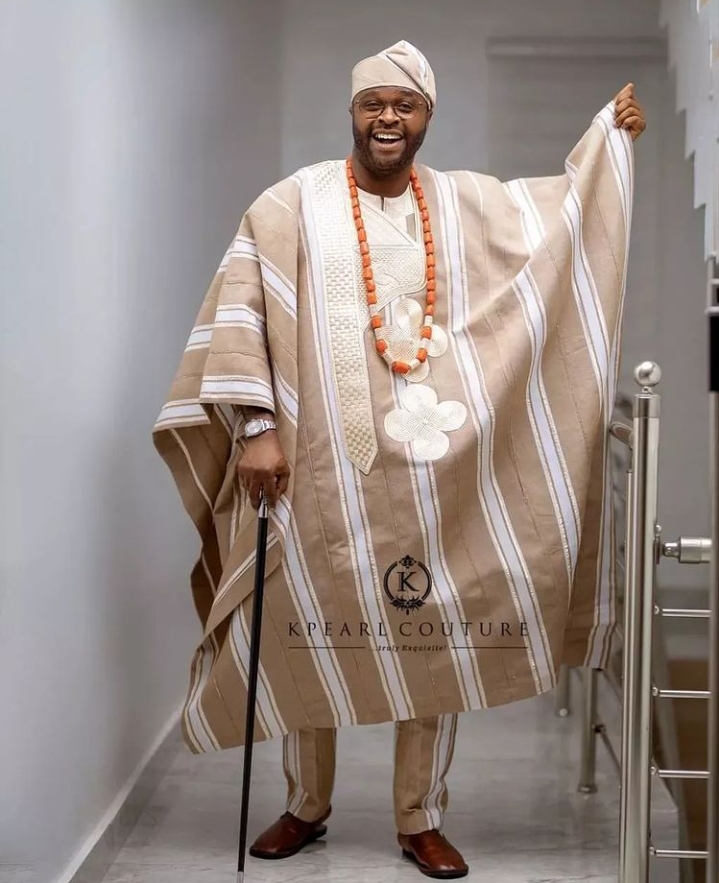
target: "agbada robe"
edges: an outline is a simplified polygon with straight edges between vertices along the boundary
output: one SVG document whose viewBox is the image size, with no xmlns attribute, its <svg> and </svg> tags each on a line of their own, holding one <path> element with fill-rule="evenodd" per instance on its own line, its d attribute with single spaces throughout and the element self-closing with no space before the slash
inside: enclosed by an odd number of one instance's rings
<svg viewBox="0 0 719 883">
<path fill-rule="evenodd" d="M 630 135 L 613 125 L 613 104 L 602 109 L 568 157 L 563 175 L 508 181 L 467 171 L 443 173 L 417 165 L 434 232 L 437 290 L 432 346 L 421 370 L 406 378 L 391 371 L 375 350 L 343 162 L 329 161 L 302 169 L 263 193 L 247 212 L 204 300 L 170 393 L 155 427 L 155 444 L 171 469 L 203 547 L 190 581 L 204 633 L 193 660 L 183 720 L 187 742 L 196 753 L 243 742 L 257 516 L 236 474 L 243 443 L 241 405 L 255 405 L 275 411 L 280 443 L 292 470 L 288 488 L 270 514 L 256 740 L 275 737 L 303 727 L 330 727 L 416 718 L 499 705 L 553 689 L 560 663 L 604 667 L 616 614 L 610 555 L 607 430 L 615 392 L 632 202 L 633 158 Z M 395 207 L 406 226 L 376 208 L 369 193 L 360 195 L 379 298 L 394 351 L 415 353 L 426 283 L 424 253 L 410 189 Z M 348 635 L 289 634 L 288 624 L 331 621 L 353 624 Z M 402 635 L 403 622 L 431 622 L 432 636 Z M 461 622 L 494 623 L 490 636 L 462 631 Z M 374 627 L 360 635 L 362 621 Z"/>
</svg>

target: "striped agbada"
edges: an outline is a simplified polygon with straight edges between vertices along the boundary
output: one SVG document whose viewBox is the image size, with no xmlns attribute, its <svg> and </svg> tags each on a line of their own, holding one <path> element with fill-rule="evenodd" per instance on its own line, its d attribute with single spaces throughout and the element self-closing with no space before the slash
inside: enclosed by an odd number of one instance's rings
<svg viewBox="0 0 719 883">
<path fill-rule="evenodd" d="M 375 348 L 343 160 L 309 166 L 265 191 L 247 211 L 206 295 L 154 433 L 155 446 L 166 461 L 202 541 L 190 584 L 204 633 L 194 656 L 183 717 L 184 738 L 195 753 L 243 743 L 257 517 L 236 470 L 244 448 L 242 405 L 274 411 L 278 437 L 291 469 L 288 489 L 270 511 L 255 739 L 259 741 L 309 727 L 325 728 L 420 718 L 500 705 L 553 689 L 560 663 L 604 668 L 615 621 L 607 435 L 617 376 L 633 191 L 633 158 L 631 136 L 613 125 L 613 101 L 599 113 L 568 157 L 562 175 L 507 181 L 468 171 L 444 173 L 417 164 L 434 234 L 437 293 L 431 349 L 422 369 L 407 377 L 392 372 Z M 395 352 L 416 352 L 426 284 L 423 246 L 397 227 L 392 237 L 368 202 L 363 208 L 380 303 Z"/>
</svg>

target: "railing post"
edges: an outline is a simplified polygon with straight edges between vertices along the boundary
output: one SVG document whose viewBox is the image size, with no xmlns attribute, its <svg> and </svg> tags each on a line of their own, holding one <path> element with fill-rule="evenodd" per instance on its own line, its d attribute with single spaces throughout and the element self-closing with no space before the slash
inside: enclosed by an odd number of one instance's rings
<svg viewBox="0 0 719 883">
<path fill-rule="evenodd" d="M 562 664 L 559 669 L 558 677 L 555 695 L 554 711 L 557 716 L 562 717 L 567 717 L 570 713 L 571 694 L 570 683 L 570 671 L 568 665 Z"/>
<path fill-rule="evenodd" d="M 582 672 L 583 694 L 583 713 L 581 756 L 580 781 L 577 789 L 583 793 L 593 793 L 597 792 L 596 777 L 597 714 L 598 670 L 593 668 L 583 668 Z"/>
<path fill-rule="evenodd" d="M 634 377 L 643 390 L 634 397 L 632 466 L 628 475 L 624 636 L 623 687 L 624 691 L 621 764 L 620 851 L 619 883 L 648 883 L 650 823 L 650 781 L 652 702 L 652 637 L 657 539 L 656 535 L 660 398 L 651 391 L 661 378 L 660 368 L 652 362 L 643 362 L 635 369 Z"/>
</svg>

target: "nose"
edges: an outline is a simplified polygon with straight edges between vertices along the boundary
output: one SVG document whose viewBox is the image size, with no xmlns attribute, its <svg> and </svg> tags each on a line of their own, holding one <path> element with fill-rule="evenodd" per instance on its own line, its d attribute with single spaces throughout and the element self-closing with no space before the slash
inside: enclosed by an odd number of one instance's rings
<svg viewBox="0 0 719 883">
<path fill-rule="evenodd" d="M 386 123 L 390 123 L 399 120 L 399 116 L 397 114 L 393 104 L 389 102 L 384 105 L 382 112 L 379 117 L 380 120 Z"/>
</svg>

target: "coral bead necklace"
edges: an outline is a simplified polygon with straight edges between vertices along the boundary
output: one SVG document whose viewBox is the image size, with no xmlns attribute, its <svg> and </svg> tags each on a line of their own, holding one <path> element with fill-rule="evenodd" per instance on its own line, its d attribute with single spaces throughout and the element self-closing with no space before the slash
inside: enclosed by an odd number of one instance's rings
<svg viewBox="0 0 719 883">
<path fill-rule="evenodd" d="M 357 184 L 354 176 L 351 156 L 346 159 L 346 168 L 354 221 L 357 232 L 362 262 L 362 274 L 365 285 L 368 306 L 376 341 L 375 347 L 378 352 L 396 373 L 407 374 L 416 369 L 427 357 L 427 341 L 431 340 L 436 290 L 434 246 L 428 211 L 422 188 L 414 168 L 410 171 L 410 180 L 421 215 L 426 262 L 426 302 L 424 312 L 424 322 L 420 329 L 420 345 L 416 357 L 408 362 L 395 359 L 389 350 L 387 342 L 382 338 L 380 333 L 383 326 L 383 320 L 377 305 L 377 295 L 369 247 L 362 217 Z"/>
</svg>

